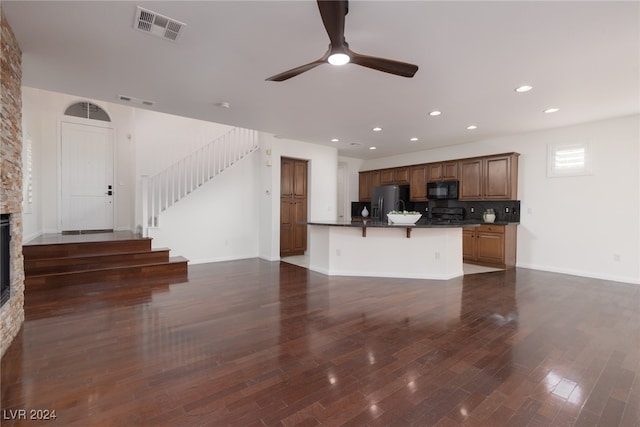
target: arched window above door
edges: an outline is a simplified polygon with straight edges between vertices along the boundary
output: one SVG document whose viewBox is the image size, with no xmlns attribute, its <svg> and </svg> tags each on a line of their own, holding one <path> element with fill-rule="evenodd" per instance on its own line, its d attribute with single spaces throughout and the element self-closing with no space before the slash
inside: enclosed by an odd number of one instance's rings
<svg viewBox="0 0 640 427">
<path fill-rule="evenodd" d="M 111 121 L 109 116 L 106 111 L 97 105 L 89 102 L 80 102 L 73 104 L 67 108 L 64 114 L 70 116 L 85 118 L 109 122 Z"/>
</svg>

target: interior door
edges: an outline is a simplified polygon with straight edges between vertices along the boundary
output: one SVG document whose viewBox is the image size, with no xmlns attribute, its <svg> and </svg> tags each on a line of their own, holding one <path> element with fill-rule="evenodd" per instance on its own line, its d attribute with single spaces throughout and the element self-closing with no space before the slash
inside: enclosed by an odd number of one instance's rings
<svg viewBox="0 0 640 427">
<path fill-rule="evenodd" d="M 307 248 L 307 229 L 306 225 L 298 224 L 298 221 L 307 221 L 307 161 L 295 159 L 281 158 L 281 182 L 280 191 L 281 205 L 280 222 L 280 256 L 283 257 L 294 255 L 303 255 Z"/>
<path fill-rule="evenodd" d="M 113 160 L 114 156 L 113 145 L 113 130 L 109 128 L 66 122 L 62 122 L 61 127 L 61 227 L 62 231 L 113 230 L 113 217 L 114 213 L 113 196 L 114 189 L 113 182 Z"/>
</svg>

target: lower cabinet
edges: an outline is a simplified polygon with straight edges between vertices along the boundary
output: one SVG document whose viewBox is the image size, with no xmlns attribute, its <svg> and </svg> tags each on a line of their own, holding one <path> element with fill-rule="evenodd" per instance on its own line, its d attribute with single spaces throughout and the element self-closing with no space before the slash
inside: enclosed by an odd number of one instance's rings
<svg viewBox="0 0 640 427">
<path fill-rule="evenodd" d="M 295 255 L 303 255 L 307 248 L 307 226 L 298 223 L 298 221 L 306 221 L 307 217 L 306 206 L 306 200 L 297 200 L 285 200 L 281 201 L 280 247 L 280 256 L 283 257 Z"/>
<path fill-rule="evenodd" d="M 463 258 L 464 262 L 501 268 L 507 268 L 514 267 L 516 263 L 517 229 L 517 225 L 513 224 L 501 225 L 483 224 L 476 227 L 467 227 L 463 229 Z"/>
</svg>

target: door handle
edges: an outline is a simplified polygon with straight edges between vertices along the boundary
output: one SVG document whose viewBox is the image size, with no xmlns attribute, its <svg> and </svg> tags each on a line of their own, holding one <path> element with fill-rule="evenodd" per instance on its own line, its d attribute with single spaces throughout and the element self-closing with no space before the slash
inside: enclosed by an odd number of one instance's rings
<svg viewBox="0 0 640 427">
<path fill-rule="evenodd" d="M 110 196 L 113 195 L 113 191 L 111 190 L 110 190 L 105 193 L 105 194 Z"/>
</svg>

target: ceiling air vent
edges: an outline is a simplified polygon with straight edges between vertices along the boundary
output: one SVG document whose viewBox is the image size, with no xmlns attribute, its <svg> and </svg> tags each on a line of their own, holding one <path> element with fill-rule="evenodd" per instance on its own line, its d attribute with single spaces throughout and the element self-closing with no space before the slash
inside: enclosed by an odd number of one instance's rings
<svg viewBox="0 0 640 427">
<path fill-rule="evenodd" d="M 153 106 L 154 102 L 149 100 L 145 100 L 124 95 L 118 95 L 118 99 L 122 101 L 130 102 L 141 105 L 149 106 Z"/>
<path fill-rule="evenodd" d="M 162 38 L 172 41 L 176 41 L 181 34 L 186 24 L 138 6 L 136 10 L 136 15 L 134 23 L 134 29 Z"/>
</svg>

